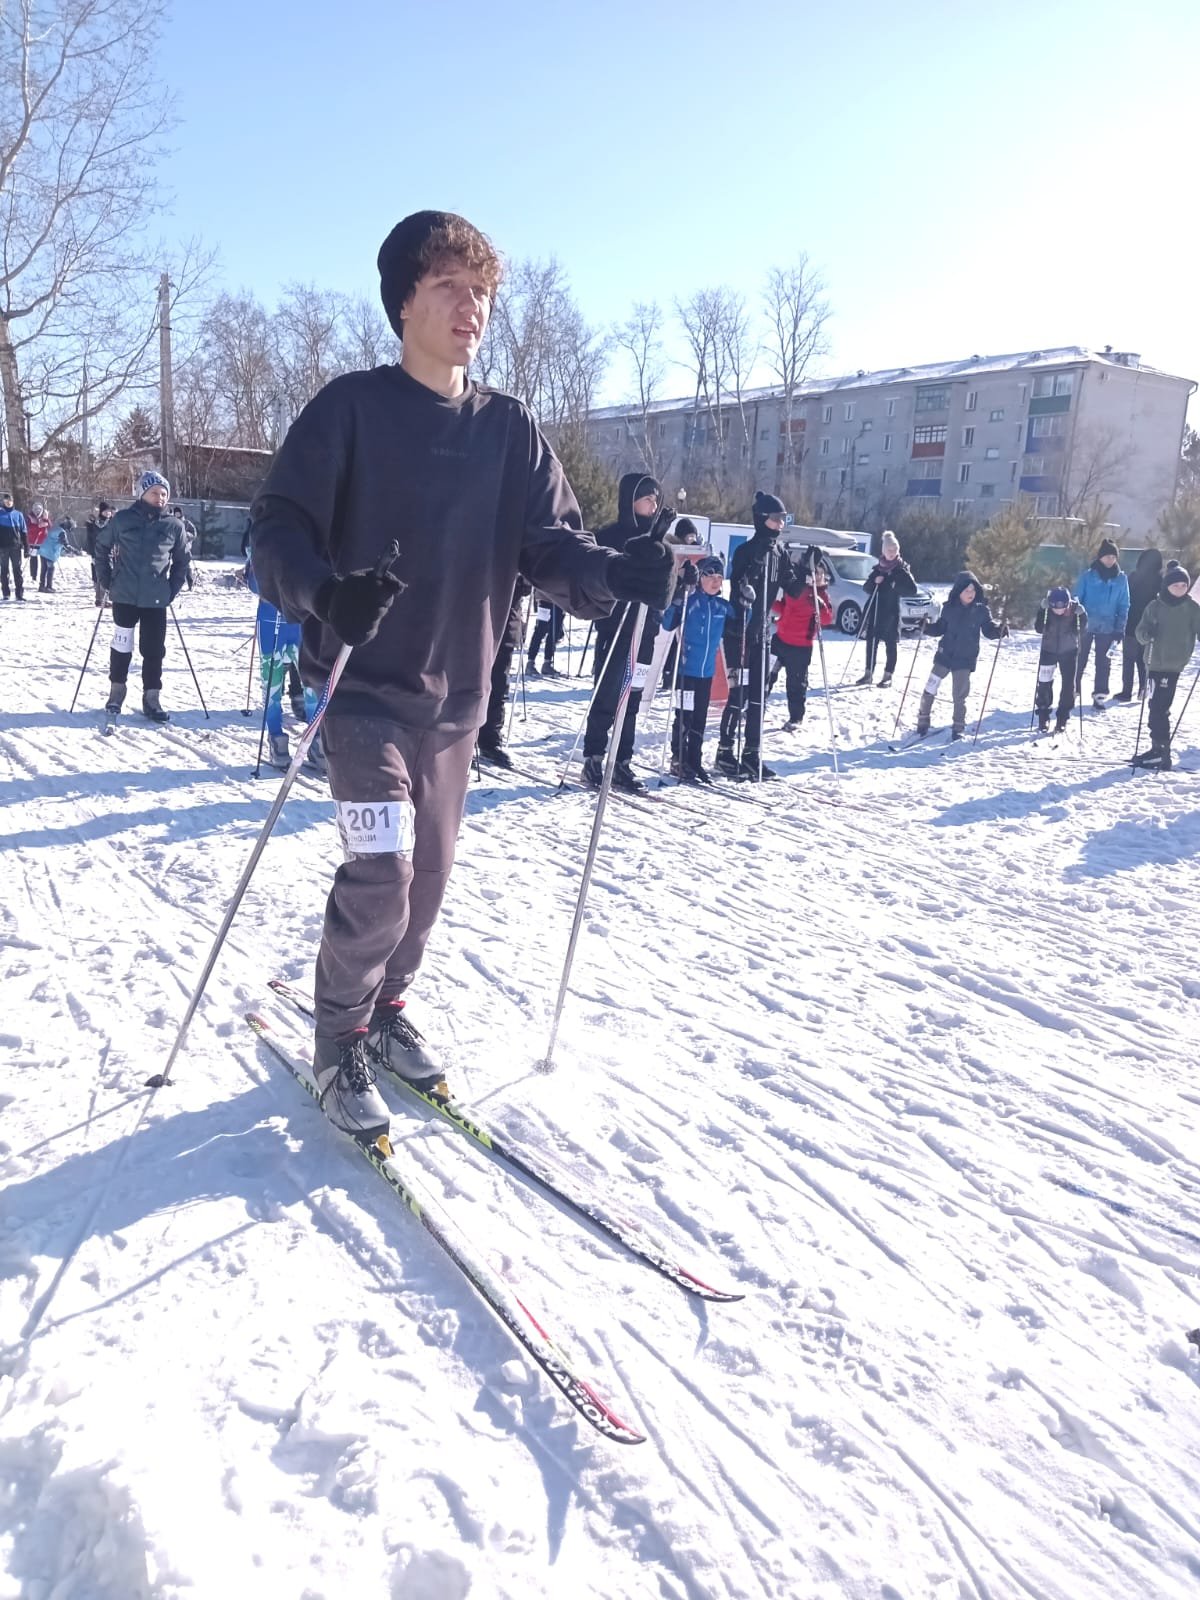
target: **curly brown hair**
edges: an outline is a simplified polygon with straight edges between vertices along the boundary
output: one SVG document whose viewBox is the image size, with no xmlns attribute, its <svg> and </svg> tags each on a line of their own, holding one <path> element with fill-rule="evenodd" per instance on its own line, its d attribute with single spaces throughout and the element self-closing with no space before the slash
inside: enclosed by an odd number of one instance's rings
<svg viewBox="0 0 1200 1600">
<path fill-rule="evenodd" d="M 403 338 L 402 310 L 419 280 L 453 263 L 479 273 L 494 300 L 503 276 L 503 261 L 487 236 L 464 218 L 452 213 L 425 211 L 408 216 L 395 227 L 381 246 L 377 262 L 381 280 L 381 297 L 387 317 L 397 335 Z"/>
</svg>

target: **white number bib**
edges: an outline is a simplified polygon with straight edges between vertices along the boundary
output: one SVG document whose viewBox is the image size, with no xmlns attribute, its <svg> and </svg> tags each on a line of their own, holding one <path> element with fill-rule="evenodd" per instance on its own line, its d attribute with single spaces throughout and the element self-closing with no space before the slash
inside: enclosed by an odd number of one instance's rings
<svg viewBox="0 0 1200 1600">
<path fill-rule="evenodd" d="M 536 612 L 537 621 L 549 621 L 551 617 L 551 612 L 549 607 L 539 606 Z"/>
<path fill-rule="evenodd" d="M 634 691 L 639 691 L 643 689 L 646 683 L 651 663 L 638 663 L 634 666 L 630 688 Z"/>
<path fill-rule="evenodd" d="M 411 800 L 388 800 L 380 802 L 337 802 L 337 822 L 344 847 L 348 855 L 395 854 L 411 858 L 415 837 L 415 812 Z"/>
</svg>

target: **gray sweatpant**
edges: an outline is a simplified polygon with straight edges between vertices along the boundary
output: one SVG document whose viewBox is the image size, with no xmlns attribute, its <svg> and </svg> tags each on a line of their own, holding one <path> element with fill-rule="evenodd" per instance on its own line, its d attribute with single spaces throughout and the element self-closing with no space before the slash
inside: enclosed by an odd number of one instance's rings
<svg viewBox="0 0 1200 1600">
<path fill-rule="evenodd" d="M 437 918 L 451 868 L 468 785 L 476 734 L 416 731 L 383 718 L 328 714 L 321 736 L 345 854 L 330 890 L 316 972 L 316 1033 L 337 1037 L 368 1024 L 377 1000 L 399 997 L 412 981 Z"/>
<path fill-rule="evenodd" d="M 952 669 L 935 658 L 930 675 L 920 701 L 917 724 L 918 731 L 928 732 L 934 700 L 947 674 L 952 680 L 953 710 L 952 730 L 958 734 L 965 731 L 967 697 L 970 689 L 971 669 Z"/>
</svg>

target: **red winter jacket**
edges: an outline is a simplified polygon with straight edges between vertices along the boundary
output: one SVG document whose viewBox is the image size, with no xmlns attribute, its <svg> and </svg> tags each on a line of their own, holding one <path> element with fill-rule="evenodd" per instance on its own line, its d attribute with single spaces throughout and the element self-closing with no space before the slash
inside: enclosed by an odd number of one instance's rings
<svg viewBox="0 0 1200 1600">
<path fill-rule="evenodd" d="M 45 540 L 50 528 L 50 518 L 45 515 L 39 518 L 30 513 L 27 518 L 28 542 L 30 552 L 35 553 Z"/>
<path fill-rule="evenodd" d="M 811 584 L 805 586 L 798 597 L 787 596 L 780 602 L 776 602 L 773 609 L 778 619 L 776 637 L 783 643 L 798 646 L 811 646 L 815 640 L 814 610 Z M 822 628 L 831 626 L 833 619 L 833 610 L 825 590 L 818 588 L 820 603 L 820 620 Z"/>
</svg>

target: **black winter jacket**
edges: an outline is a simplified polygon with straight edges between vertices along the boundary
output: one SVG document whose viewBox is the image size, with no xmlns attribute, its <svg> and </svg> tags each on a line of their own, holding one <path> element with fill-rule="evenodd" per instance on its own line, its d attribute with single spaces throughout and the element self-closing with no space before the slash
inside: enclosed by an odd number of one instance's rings
<svg viewBox="0 0 1200 1600">
<path fill-rule="evenodd" d="M 876 633 L 893 635 L 898 632 L 900 619 L 900 599 L 917 594 L 917 584 L 907 563 L 901 560 L 889 571 L 878 562 L 862 587 L 869 600 L 872 593 L 876 596 L 868 626 Z M 882 577 L 882 583 L 876 584 L 876 577 Z"/>
<path fill-rule="evenodd" d="M 96 577 L 112 603 L 132 605 L 142 609 L 164 608 L 173 603 L 184 583 L 189 562 L 181 522 L 141 498 L 114 515 L 98 532 L 95 548 Z"/>
<path fill-rule="evenodd" d="M 409 727 L 462 733 L 477 730 L 484 718 L 497 647 L 507 625 L 518 572 L 573 614 L 589 620 L 609 614 L 615 600 L 605 578 L 613 556 L 581 528 L 579 508 L 560 465 L 527 407 L 511 396 L 470 383 L 459 397 L 444 398 L 394 365 L 343 375 L 320 391 L 292 424 L 253 507 L 252 554 L 263 596 L 290 619 L 303 621 L 301 675 L 313 687 L 323 685 L 340 647 L 336 634 L 313 613 L 316 593 L 329 576 L 374 567 L 393 538 L 401 545 L 395 575 L 409 585 L 390 607 L 374 640 L 353 650 L 338 689 L 336 705 L 350 714 L 383 716 Z"/>
<path fill-rule="evenodd" d="M 638 519 L 633 510 L 633 502 L 640 497 L 638 491 L 644 485 L 657 487 L 656 481 L 645 472 L 630 472 L 621 477 L 618 487 L 618 519 L 597 529 L 595 537 L 598 544 L 619 553 L 629 540 L 649 533 L 654 517 Z M 614 636 L 628 619 L 631 627 L 636 608 L 620 602 L 609 616 L 598 621 L 595 626 L 596 648 L 602 657 L 607 657 Z M 661 613 L 650 608 L 639 646 L 639 660 L 648 660 L 652 657 L 644 652 L 652 646 L 661 625 Z M 625 641 L 629 639 L 629 630 L 625 631 Z"/>
<path fill-rule="evenodd" d="M 778 539 L 761 538 L 756 534 L 735 549 L 730 565 L 730 596 L 734 607 L 726 621 L 725 634 L 736 639 L 746 630 L 748 640 L 762 640 L 763 616 L 770 616 L 770 608 L 782 593 L 792 597 L 797 597 L 806 584 L 805 575 Z M 741 602 L 741 585 L 747 582 L 755 591 L 747 614 Z"/>
<path fill-rule="evenodd" d="M 973 670 L 978 660 L 981 633 L 990 639 L 999 639 L 1002 625 L 993 619 L 983 595 L 983 587 L 972 573 L 965 571 L 957 575 L 936 622 L 926 625 L 926 632 L 941 639 L 934 659 L 952 670 Z M 969 605 L 961 603 L 960 596 L 968 586 L 974 586 L 976 593 L 974 601 Z"/>
<path fill-rule="evenodd" d="M 1135 634 L 1137 625 L 1149 602 L 1158 595 L 1164 566 L 1164 557 L 1157 548 L 1148 548 L 1140 552 L 1134 570 L 1128 575 L 1129 593 L 1129 609 L 1124 636 L 1129 637 Z"/>
<path fill-rule="evenodd" d="M 1086 629 L 1087 613 L 1078 601 L 1072 601 L 1068 610 L 1061 615 L 1049 611 L 1047 605 L 1040 608 L 1035 619 L 1035 631 L 1043 637 L 1041 651 L 1042 658 L 1059 657 L 1067 653 L 1078 650 L 1080 633 Z"/>
</svg>

